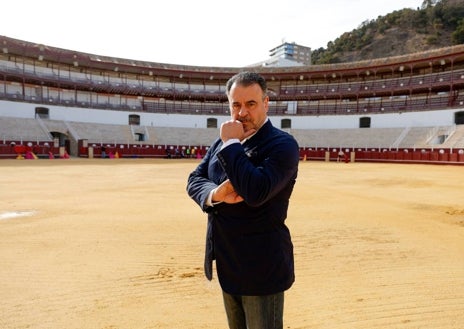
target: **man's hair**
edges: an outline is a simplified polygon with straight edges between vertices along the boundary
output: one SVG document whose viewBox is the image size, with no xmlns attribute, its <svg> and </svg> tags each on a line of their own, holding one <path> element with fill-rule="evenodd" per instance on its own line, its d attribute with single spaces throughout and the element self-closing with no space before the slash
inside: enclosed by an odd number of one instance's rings
<svg viewBox="0 0 464 329">
<path fill-rule="evenodd" d="M 263 97 L 267 96 L 267 85 L 266 81 L 260 74 L 253 72 L 248 71 L 244 71 L 238 73 L 229 79 L 226 84 L 226 93 L 228 96 L 231 89 L 234 84 L 239 85 L 246 87 L 255 84 L 259 85 L 263 92 Z"/>
</svg>

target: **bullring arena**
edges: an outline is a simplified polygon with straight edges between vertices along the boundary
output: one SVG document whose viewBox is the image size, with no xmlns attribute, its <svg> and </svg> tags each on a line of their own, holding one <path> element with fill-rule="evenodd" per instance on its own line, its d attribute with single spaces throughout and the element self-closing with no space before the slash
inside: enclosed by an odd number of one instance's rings
<svg viewBox="0 0 464 329">
<path fill-rule="evenodd" d="M 0 245 L 0 328 L 180 328 L 224 328 L 226 323 L 217 278 L 208 283 L 202 272 L 206 218 L 185 192 L 186 179 L 217 134 L 220 123 L 229 117 L 224 82 L 240 69 L 199 67 L 125 60 L 61 49 L 0 36 L 2 47 L 0 55 Z M 399 328 L 460 329 L 464 321 L 464 216 L 462 181 L 464 158 L 464 49 L 463 45 L 410 55 L 355 63 L 281 68 L 255 67 L 269 82 L 271 103 L 269 113 L 274 125 L 293 134 L 300 144 L 300 169 L 287 220 L 295 245 L 296 283 L 286 294 L 285 329 Z M 336 161 L 339 150 L 345 153 L 342 161 Z"/>
<path fill-rule="evenodd" d="M 0 281 L 0 328 L 65 328 L 72 329 L 119 328 L 213 329 L 224 328 L 226 323 L 217 276 L 209 283 L 202 272 L 206 217 L 185 193 L 186 178 L 199 159 L 71 159 L 33 161 L 5 160 L 1 162 L 0 235 Z M 351 329 L 380 328 L 461 329 L 464 322 L 464 216 L 462 180 L 462 167 L 409 164 L 336 163 L 305 161 L 300 164 L 299 176 L 291 202 L 287 222 L 292 232 L 295 249 L 296 282 L 286 295 L 285 328 Z"/>
</svg>

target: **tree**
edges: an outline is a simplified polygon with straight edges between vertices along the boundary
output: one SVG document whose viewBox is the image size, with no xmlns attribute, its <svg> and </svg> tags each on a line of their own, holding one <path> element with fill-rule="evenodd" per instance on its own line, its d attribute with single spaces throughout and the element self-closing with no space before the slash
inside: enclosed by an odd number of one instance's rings
<svg viewBox="0 0 464 329">
<path fill-rule="evenodd" d="M 451 35 L 453 44 L 464 44 L 464 18 L 460 20 L 456 29 Z"/>
</svg>

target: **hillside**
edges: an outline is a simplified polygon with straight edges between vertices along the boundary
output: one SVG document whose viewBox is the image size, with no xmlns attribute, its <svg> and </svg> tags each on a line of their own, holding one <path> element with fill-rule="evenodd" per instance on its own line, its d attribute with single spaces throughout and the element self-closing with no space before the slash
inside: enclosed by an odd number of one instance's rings
<svg viewBox="0 0 464 329">
<path fill-rule="evenodd" d="M 326 48 L 315 49 L 312 53 L 312 60 L 313 64 L 339 63 L 402 55 L 464 43 L 464 0 L 424 0 L 422 7 L 415 9 L 401 9 L 369 21 L 362 22 L 360 26 L 352 31 L 343 34 L 335 40 L 328 43 Z"/>
</svg>

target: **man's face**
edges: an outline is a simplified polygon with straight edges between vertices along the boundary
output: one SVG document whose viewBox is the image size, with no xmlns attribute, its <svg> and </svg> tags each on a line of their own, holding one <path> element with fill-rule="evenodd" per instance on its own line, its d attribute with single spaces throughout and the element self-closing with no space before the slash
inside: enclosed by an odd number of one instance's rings
<svg viewBox="0 0 464 329">
<path fill-rule="evenodd" d="M 238 120 L 242 122 L 245 132 L 251 129 L 255 129 L 258 130 L 263 124 L 267 118 L 268 104 L 269 100 L 268 96 L 263 96 L 263 92 L 258 84 L 253 84 L 247 87 L 240 85 L 234 84 L 230 90 L 228 97 L 231 114 L 231 118 L 234 120 Z"/>
</svg>

